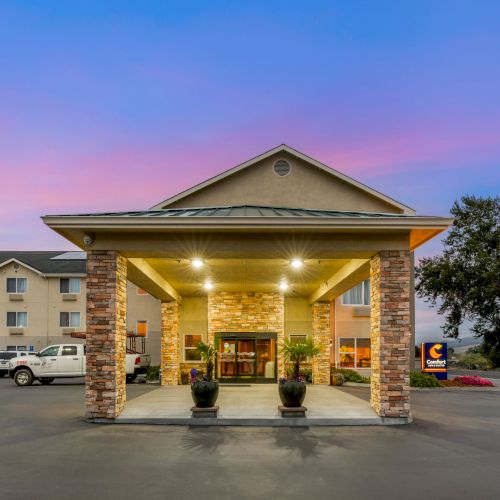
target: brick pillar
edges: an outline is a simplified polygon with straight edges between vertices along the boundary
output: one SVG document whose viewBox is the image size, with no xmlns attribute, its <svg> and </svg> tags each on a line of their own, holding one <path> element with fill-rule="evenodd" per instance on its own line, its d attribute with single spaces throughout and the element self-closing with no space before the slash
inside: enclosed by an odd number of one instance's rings
<svg viewBox="0 0 500 500">
<path fill-rule="evenodd" d="M 126 259 L 118 251 L 87 251 L 87 319 L 86 342 L 86 418 L 116 418 L 121 412 L 126 402 L 125 367 L 126 345 L 126 298 L 127 268 Z"/>
<path fill-rule="evenodd" d="M 179 303 L 176 301 L 163 301 L 161 304 L 161 359 L 160 363 L 161 375 L 161 385 L 179 385 L 179 365 L 180 361 L 179 357 L 180 339 L 180 318 Z"/>
<path fill-rule="evenodd" d="M 314 357 L 312 361 L 313 381 L 314 384 L 329 384 L 330 374 L 330 302 L 325 301 L 323 302 L 315 302 L 312 306 L 312 323 L 313 341 L 316 346 L 320 347 L 321 353 Z"/>
<path fill-rule="evenodd" d="M 372 406 L 381 417 L 410 417 L 409 367 L 411 334 L 410 329 L 410 251 L 382 251 L 371 259 L 370 268 L 371 292 L 371 342 L 372 356 L 371 401 Z"/>
</svg>

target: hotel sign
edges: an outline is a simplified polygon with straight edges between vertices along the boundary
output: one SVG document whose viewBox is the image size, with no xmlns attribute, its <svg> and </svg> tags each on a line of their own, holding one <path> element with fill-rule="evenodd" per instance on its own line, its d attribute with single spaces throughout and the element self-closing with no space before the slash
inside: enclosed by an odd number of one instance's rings
<svg viewBox="0 0 500 500">
<path fill-rule="evenodd" d="M 421 371 L 429 374 L 433 374 L 440 380 L 447 380 L 447 343 L 421 343 Z"/>
</svg>

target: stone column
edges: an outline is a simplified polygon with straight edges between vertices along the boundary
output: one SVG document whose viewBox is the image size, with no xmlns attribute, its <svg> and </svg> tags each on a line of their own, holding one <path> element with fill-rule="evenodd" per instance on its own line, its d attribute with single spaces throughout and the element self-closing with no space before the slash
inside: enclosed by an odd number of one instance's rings
<svg viewBox="0 0 500 500">
<path fill-rule="evenodd" d="M 321 351 L 320 354 L 313 358 L 312 362 L 313 380 L 313 384 L 329 384 L 330 376 L 330 302 L 326 301 L 312 303 L 312 323 L 313 341 L 316 346 L 320 347 Z"/>
<path fill-rule="evenodd" d="M 176 301 L 163 301 L 161 304 L 161 360 L 160 364 L 161 374 L 161 385 L 178 385 L 179 383 L 180 361 L 179 357 L 180 341 L 180 316 L 179 303 Z"/>
<path fill-rule="evenodd" d="M 86 366 L 86 418 L 116 418 L 121 412 L 126 402 L 125 367 L 126 345 L 126 300 L 127 268 L 126 259 L 117 251 L 91 251 L 87 252 L 87 297 Z"/>
<path fill-rule="evenodd" d="M 371 259 L 370 268 L 371 292 L 371 338 L 372 360 L 371 391 L 371 405 L 381 417 L 389 417 L 410 418 L 409 366 L 411 333 L 410 327 L 410 251 L 382 251 Z"/>
<path fill-rule="evenodd" d="M 277 373 L 278 377 L 285 375 L 285 366 L 284 357 L 281 351 L 281 346 L 284 340 L 284 296 L 276 292 L 215 292 L 208 295 L 208 343 L 213 344 L 218 333 L 243 333 L 247 332 L 268 333 L 276 333 L 278 350 L 277 355 Z"/>
</svg>

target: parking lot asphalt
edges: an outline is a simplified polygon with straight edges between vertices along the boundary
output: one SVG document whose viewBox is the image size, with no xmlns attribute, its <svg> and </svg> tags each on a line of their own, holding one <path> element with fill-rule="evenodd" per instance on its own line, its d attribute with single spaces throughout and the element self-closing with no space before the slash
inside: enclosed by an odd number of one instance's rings
<svg viewBox="0 0 500 500">
<path fill-rule="evenodd" d="M 466 390 L 454 391 L 421 391 L 412 393 L 414 423 L 406 426 L 384 427 L 281 428 L 194 428 L 171 426 L 90 425 L 82 420 L 84 391 L 81 380 L 55 382 L 49 386 L 18 387 L 8 378 L 0 379 L 0 500 L 159 499 L 347 499 L 427 499 L 432 500 L 466 498 L 470 500 L 500 498 L 500 392 Z M 150 384 L 127 385 L 127 395 L 130 400 L 155 388 Z M 341 389 L 364 399 L 369 398 L 369 388 L 348 387 Z"/>
</svg>

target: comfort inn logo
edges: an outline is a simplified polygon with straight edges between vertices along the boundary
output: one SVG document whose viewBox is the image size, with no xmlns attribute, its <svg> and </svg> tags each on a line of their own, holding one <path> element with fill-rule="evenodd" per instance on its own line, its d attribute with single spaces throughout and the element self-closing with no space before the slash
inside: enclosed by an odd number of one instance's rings
<svg viewBox="0 0 500 500">
<path fill-rule="evenodd" d="M 439 374 L 440 373 L 447 373 L 447 343 L 422 343 L 421 366 L 423 372 Z"/>
<path fill-rule="evenodd" d="M 442 349 L 443 345 L 441 344 L 434 344 L 433 347 L 430 348 L 429 351 L 430 356 L 434 359 L 438 359 L 442 357 L 444 355 L 440 352 L 438 352 Z"/>
</svg>

